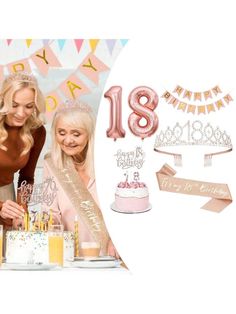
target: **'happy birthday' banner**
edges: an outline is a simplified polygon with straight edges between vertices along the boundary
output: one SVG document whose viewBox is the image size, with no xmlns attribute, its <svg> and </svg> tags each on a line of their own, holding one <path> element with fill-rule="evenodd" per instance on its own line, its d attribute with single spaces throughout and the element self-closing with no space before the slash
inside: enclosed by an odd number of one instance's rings
<svg viewBox="0 0 236 314">
<path fill-rule="evenodd" d="M 210 98 L 211 100 L 212 96 L 216 96 L 222 92 L 219 86 L 217 85 L 214 87 L 208 90 L 201 92 L 195 92 L 185 89 L 182 87 L 178 85 L 177 85 L 173 91 L 173 92 L 178 94 L 178 96 L 182 98 L 186 98 L 191 101 L 191 100 L 198 101 L 202 101 L 202 99 L 206 100 Z"/>
<path fill-rule="evenodd" d="M 89 89 L 90 84 L 83 80 L 83 76 L 91 81 L 98 86 L 100 73 L 109 70 L 109 67 L 100 60 L 94 53 L 100 42 L 107 47 L 109 54 L 112 55 L 112 54 L 117 42 L 118 42 L 124 47 L 128 41 L 127 39 L 106 39 L 102 40 L 98 39 L 86 39 L 87 44 L 86 47 L 89 46 L 90 52 L 79 65 L 75 67 L 75 71 L 71 74 L 57 86 L 45 94 L 46 104 L 46 116 L 50 119 L 60 103 L 62 103 L 65 97 L 71 99 L 77 99 L 82 95 L 91 93 L 91 86 Z M 1 62 L 1 56 L 0 59 L 0 81 L 4 80 L 6 73 L 9 74 L 15 73 L 21 71 L 32 73 L 36 68 L 42 76 L 47 77 L 50 68 L 62 68 L 63 66 L 59 60 L 58 53 L 58 47 L 60 52 L 63 50 L 67 43 L 72 42 L 77 53 L 81 52 L 81 48 L 85 41 L 84 39 L 42 39 L 43 47 L 30 54 L 27 57 L 8 63 Z M 15 41 L 20 41 L 13 39 L 2 40 L 6 45 L 6 49 L 10 49 L 8 47 L 13 45 Z M 34 40 L 30 39 L 24 39 L 25 43 L 28 49 L 32 46 Z M 56 42 L 59 46 L 55 45 Z"/>
<path fill-rule="evenodd" d="M 110 70 L 108 66 L 107 66 L 98 58 L 91 52 L 84 59 L 74 72 L 55 89 L 51 91 L 45 95 L 46 103 L 46 112 L 48 116 L 53 112 L 62 101 L 61 92 L 66 98 L 73 99 L 78 99 L 81 95 L 90 93 L 90 89 L 86 85 L 77 75 L 78 72 L 83 74 L 97 85 L 99 84 L 99 76 L 101 72 Z M 25 71 L 32 74 L 32 69 L 30 65 L 29 59 L 31 59 L 37 67 L 42 75 L 46 76 L 51 66 L 52 67 L 62 67 L 62 66 L 57 57 L 51 48 L 47 45 L 37 51 L 28 58 L 26 58 L 4 65 L 0 65 L 0 77 L 1 81 L 4 77 L 3 72 L 4 67 L 6 67 L 9 73 L 15 73 L 21 71 Z"/>
<path fill-rule="evenodd" d="M 163 95 L 161 97 L 165 99 L 166 102 L 170 104 L 175 108 L 184 112 L 195 114 L 204 114 L 214 112 L 217 110 L 215 109 L 219 110 L 229 104 L 233 99 L 230 94 L 227 94 L 220 99 L 216 101 L 209 104 L 201 104 L 201 105 L 190 103 L 180 100 L 168 91 L 165 91 Z M 192 93 L 192 92 L 185 90 L 183 94 L 185 98 L 191 99 Z M 205 99 L 210 98 L 208 97 L 212 98 L 211 94 L 208 93 L 211 91 L 206 91 L 202 94 L 205 95 Z M 196 93 L 200 95 L 198 99 L 198 100 L 203 99 L 200 97 L 202 97 L 201 93 Z M 178 93 L 178 89 L 175 89 L 175 92 Z"/>
<path fill-rule="evenodd" d="M 3 65 L 0 65 L 0 77 L 1 81 L 3 78 L 3 71 L 5 66 L 8 70 L 9 74 L 15 73 L 21 71 L 23 71 L 31 73 L 32 71 L 31 66 L 29 60 L 32 60 L 34 64 L 35 64 L 39 71 L 43 76 L 46 76 L 49 70 L 49 68 L 54 67 L 62 67 L 62 66 L 57 57 L 49 45 L 47 45 L 42 48 L 38 50 L 27 58 L 26 58 L 19 60 L 14 61 L 14 62 Z"/>
<path fill-rule="evenodd" d="M 78 71 L 83 74 L 97 85 L 99 84 L 99 74 L 104 71 L 108 71 L 110 67 L 108 67 L 92 53 L 89 53 L 86 57 L 78 67 L 74 73 L 73 73 L 65 80 L 58 86 L 58 88 L 45 95 L 46 103 L 46 109 L 49 115 L 56 110 L 57 107 L 62 101 L 60 94 L 61 91 L 67 98 L 72 99 L 78 99 L 81 95 L 90 93 L 90 89 L 84 84 L 80 78 L 76 75 Z"/>
</svg>

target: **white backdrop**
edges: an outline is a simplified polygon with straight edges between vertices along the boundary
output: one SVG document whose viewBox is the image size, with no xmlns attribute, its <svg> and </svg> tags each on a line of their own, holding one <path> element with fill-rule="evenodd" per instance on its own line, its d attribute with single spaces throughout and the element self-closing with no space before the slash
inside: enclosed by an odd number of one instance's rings
<svg viewBox="0 0 236 314">
<path fill-rule="evenodd" d="M 203 154 L 210 149 L 187 147 L 181 151 L 177 148 L 177 152 L 183 152 L 183 168 L 178 168 L 174 166 L 172 157 L 159 154 L 153 151 L 155 136 L 142 140 L 132 135 L 127 126 L 127 119 L 131 111 L 127 102 L 130 91 L 137 86 L 145 85 L 155 89 L 159 97 L 172 82 L 194 91 L 203 91 L 219 84 L 225 92 L 230 90 L 233 97 L 234 78 L 231 71 L 235 65 L 233 61 L 225 60 L 226 66 L 230 71 L 224 75 L 223 69 L 218 72 L 215 68 L 219 63 L 219 69 L 224 61 L 223 56 L 216 53 L 214 63 L 211 59 L 213 54 L 207 53 L 194 64 L 193 60 L 201 49 L 188 43 L 189 49 L 188 53 L 183 50 L 173 50 L 170 58 L 164 57 L 171 48 L 162 36 L 155 44 L 150 39 L 142 40 L 142 46 L 138 40 L 131 41 L 118 59 L 106 84 L 106 90 L 114 85 L 121 85 L 123 89 L 123 126 L 126 130 L 126 138 L 115 141 L 106 137 L 105 131 L 109 124 L 109 104 L 105 98 L 101 102 L 97 125 L 96 158 L 97 183 L 101 206 L 106 213 L 105 218 L 118 249 L 135 276 L 145 276 L 142 285 L 145 289 L 145 293 L 157 297 L 156 309 L 164 313 L 193 313 L 221 313 L 226 306 L 229 314 L 233 305 L 228 306 L 232 301 L 232 289 L 236 276 L 235 268 L 236 258 L 234 251 L 236 236 L 234 202 L 219 214 L 199 209 L 209 199 L 201 197 L 163 192 L 159 191 L 155 174 L 165 162 L 175 168 L 178 177 L 221 183 L 228 183 L 233 197 L 235 193 L 235 152 L 212 158 L 212 167 L 203 168 Z M 124 170 L 117 169 L 114 155 L 119 148 L 128 151 L 134 149 L 136 145 L 141 145 L 146 153 L 146 160 L 140 174 L 149 187 L 150 198 L 153 208 L 150 212 L 136 215 L 126 215 L 113 212 L 109 207 L 114 200 L 115 186 L 122 178 Z M 217 112 L 204 116 L 192 115 L 177 110 L 160 98 L 157 112 L 160 123 L 158 131 L 165 129 L 167 125 L 173 126 L 173 122 L 179 122 L 183 125 L 188 119 L 193 120 L 209 121 L 214 127 L 218 126 L 229 134 L 235 144 L 234 125 L 235 103 L 231 104 Z M 148 286 L 147 279 L 152 279 L 154 287 Z M 183 44 L 179 40 L 179 47 Z"/>
<path fill-rule="evenodd" d="M 123 125 L 126 130 L 126 137 L 114 143 L 111 139 L 106 138 L 105 131 L 109 124 L 109 105 L 105 98 L 101 102 L 97 128 L 96 157 L 96 170 L 99 195 L 108 228 L 121 255 L 131 270 L 131 274 L 114 272 L 55 272 L 26 274 L 22 273 L 0 273 L 1 285 L 1 307 L 24 313 L 40 313 L 52 311 L 60 313 L 78 311 L 82 313 L 153 313 L 170 314 L 175 313 L 234 314 L 236 310 L 235 293 L 236 271 L 236 230 L 235 225 L 236 215 L 234 202 L 219 214 L 200 209 L 206 198 L 178 195 L 159 191 L 154 173 L 166 162 L 173 166 L 172 159 L 153 152 L 155 135 L 143 142 L 129 133 L 127 125 L 127 118 L 130 111 L 126 102 L 129 92 L 136 86 L 145 85 L 152 87 L 160 96 L 164 88 L 177 84 L 191 90 L 206 90 L 217 84 L 221 86 L 224 91 L 228 90 L 234 98 L 236 86 L 235 79 L 236 62 L 235 33 L 236 25 L 234 1 L 147 1 L 132 3 L 124 2 L 114 3 L 103 1 L 96 3 L 88 0 L 84 8 L 86 14 L 79 19 L 73 5 L 62 7 L 54 21 L 67 21 L 60 27 L 44 29 L 45 37 L 62 37 L 61 33 L 78 39 L 78 32 L 95 37 L 129 38 L 131 39 L 117 60 L 106 86 L 105 91 L 113 85 L 121 85 L 123 89 Z M 141 143 L 147 155 L 142 176 L 149 186 L 150 198 L 153 208 L 149 213 L 137 215 L 123 215 L 111 211 L 109 205 L 114 199 L 114 186 L 120 179 L 112 154 L 120 147 L 132 148 Z M 203 169 L 202 165 L 203 161 L 199 153 L 187 150 L 184 153 L 184 167 L 177 169 L 177 176 L 199 180 L 228 183 L 233 197 L 235 197 L 235 152 L 214 158 L 212 168 Z M 235 146 L 234 128 L 235 101 L 226 108 L 203 118 L 227 130 Z M 186 114 L 177 111 L 160 101 L 157 111 L 161 127 L 169 124 L 169 121 L 184 121 L 188 118 Z M 42 29 L 35 26 L 35 36 L 42 37 Z M 44 10 L 45 21 L 52 18 L 48 10 Z M 35 25 L 30 15 L 26 25 Z M 20 34 L 28 34 L 24 28 L 19 28 Z M 76 20 L 79 25 L 75 29 L 71 23 Z M 65 19 L 65 8 L 69 10 Z"/>
</svg>

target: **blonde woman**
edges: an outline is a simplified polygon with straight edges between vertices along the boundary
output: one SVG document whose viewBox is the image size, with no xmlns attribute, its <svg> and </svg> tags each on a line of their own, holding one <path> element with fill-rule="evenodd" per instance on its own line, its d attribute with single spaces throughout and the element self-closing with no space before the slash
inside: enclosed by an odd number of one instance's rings
<svg viewBox="0 0 236 314">
<path fill-rule="evenodd" d="M 42 120 L 40 116 L 45 110 L 45 104 L 43 96 L 39 88 L 36 80 L 33 76 L 26 73 L 19 72 L 10 75 L 3 81 L 0 93 L 0 224 L 4 225 L 5 229 L 11 228 L 14 219 L 20 219 L 24 213 L 23 207 L 16 202 L 15 190 L 13 182 L 15 173 L 19 172 L 18 183 L 18 189 L 24 180 L 28 184 L 33 185 L 34 181 L 34 174 L 37 161 L 45 141 L 46 133 Z M 18 192 L 17 199 L 20 200 L 20 192 Z"/>
<path fill-rule="evenodd" d="M 102 249 L 102 254 L 108 254 L 118 257 L 118 254 L 113 245 L 108 234 L 98 203 L 94 173 L 94 157 L 93 153 L 94 149 L 94 140 L 95 120 L 91 108 L 87 105 L 76 102 L 70 102 L 61 106 L 61 107 L 55 115 L 52 124 L 52 145 L 51 154 L 45 155 L 45 178 L 53 178 L 56 184 L 57 189 L 57 193 L 51 208 L 53 212 L 53 217 L 54 223 L 62 223 L 65 230 L 74 231 L 74 224 L 76 215 L 79 222 L 79 234 L 80 242 L 99 242 Z"/>
</svg>

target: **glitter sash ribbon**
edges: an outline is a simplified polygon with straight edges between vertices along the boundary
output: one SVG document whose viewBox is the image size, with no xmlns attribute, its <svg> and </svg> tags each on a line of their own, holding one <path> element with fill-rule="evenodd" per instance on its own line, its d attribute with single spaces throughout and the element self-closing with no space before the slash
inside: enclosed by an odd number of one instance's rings
<svg viewBox="0 0 236 314">
<path fill-rule="evenodd" d="M 46 159 L 55 177 L 57 178 L 61 185 L 63 190 L 70 200 L 72 204 L 87 227 L 90 231 L 95 240 L 100 243 L 102 251 L 105 253 L 107 251 L 107 247 L 109 239 L 110 239 L 106 228 L 102 214 L 99 208 L 78 174 L 74 169 L 64 169 L 60 170 L 55 167 L 53 163 L 51 158 L 47 155 Z"/>
<path fill-rule="evenodd" d="M 220 212 L 231 203 L 232 203 L 232 199 L 229 188 L 227 184 L 214 183 L 201 181 L 196 181 L 187 179 L 179 178 L 175 178 L 176 171 L 167 164 L 164 164 L 160 171 L 156 173 L 158 184 L 160 190 L 165 191 L 176 193 L 202 196 L 211 198 L 212 199 L 205 204 L 200 208 L 216 212 Z"/>
</svg>

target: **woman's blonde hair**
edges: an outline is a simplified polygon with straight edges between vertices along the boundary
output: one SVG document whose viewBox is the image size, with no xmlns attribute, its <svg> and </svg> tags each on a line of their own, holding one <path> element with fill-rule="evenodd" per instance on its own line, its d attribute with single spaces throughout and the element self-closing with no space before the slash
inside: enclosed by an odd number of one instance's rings
<svg viewBox="0 0 236 314">
<path fill-rule="evenodd" d="M 23 126 L 20 130 L 20 136 L 23 142 L 24 146 L 23 150 L 21 153 L 21 155 L 27 154 L 30 150 L 34 143 L 33 137 L 31 131 L 31 130 L 36 129 L 42 125 L 44 121 L 43 120 L 42 115 L 45 111 L 45 100 L 42 93 L 39 88 L 37 81 L 32 75 L 25 73 L 19 72 L 10 75 L 3 81 L 0 93 L 0 148 L 5 151 L 7 151 L 7 147 L 2 144 L 8 138 L 8 133 L 5 127 L 5 120 L 8 113 L 12 108 L 13 98 L 15 93 L 20 90 L 25 88 L 29 88 L 35 91 L 35 110 L 32 115 L 28 118 Z"/>
<path fill-rule="evenodd" d="M 77 102 L 77 103 L 71 106 L 62 105 L 62 109 L 55 113 L 53 121 L 51 130 L 52 134 L 52 143 L 51 156 L 55 166 L 60 169 L 71 167 L 73 164 L 73 158 L 65 154 L 61 149 L 56 139 L 56 129 L 59 119 L 63 119 L 63 121 L 71 127 L 78 129 L 83 129 L 87 132 L 88 136 L 88 142 L 84 150 L 85 156 L 84 166 L 86 172 L 90 178 L 94 179 L 94 138 L 95 122 L 95 118 L 90 107 L 88 105 Z"/>
</svg>

